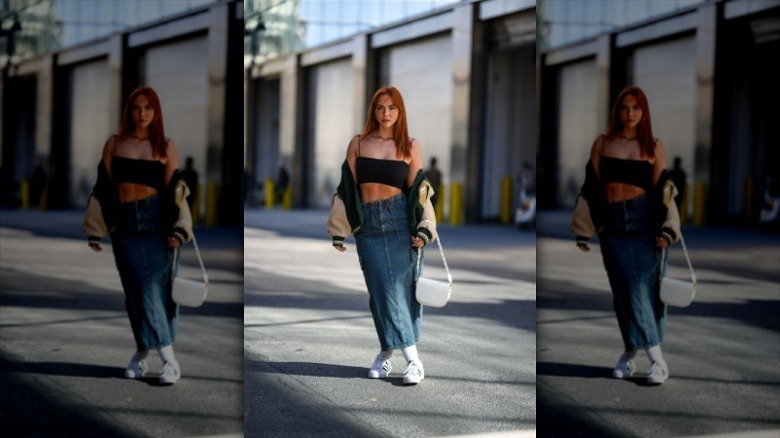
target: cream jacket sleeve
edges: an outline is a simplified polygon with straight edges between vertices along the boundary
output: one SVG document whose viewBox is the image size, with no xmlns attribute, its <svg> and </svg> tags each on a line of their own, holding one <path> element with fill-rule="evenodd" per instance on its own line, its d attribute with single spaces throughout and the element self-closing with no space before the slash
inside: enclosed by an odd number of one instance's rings
<svg viewBox="0 0 780 438">
<path fill-rule="evenodd" d="M 193 233 L 192 214 L 186 199 L 190 195 L 190 191 L 185 182 L 181 180 L 179 180 L 176 186 L 174 194 L 174 201 L 179 209 L 179 212 L 176 220 L 173 225 L 173 235 L 179 239 L 182 243 L 186 243 L 192 240 Z"/>
<path fill-rule="evenodd" d="M 435 192 L 433 188 L 427 180 L 423 180 L 418 190 L 418 201 L 423 207 L 423 212 L 420 220 L 417 225 L 418 232 L 417 235 L 428 243 L 434 242 L 437 237 L 437 221 L 434 208 L 432 204 L 431 199 Z M 428 233 L 419 231 L 424 228 Z"/>
<path fill-rule="evenodd" d="M 90 243 L 97 243 L 108 234 L 109 231 L 104 220 L 100 203 L 93 193 L 90 193 L 87 204 L 87 207 L 83 221 L 83 233 L 87 236 Z"/>
<path fill-rule="evenodd" d="M 327 230 L 332 239 L 334 247 L 343 245 L 345 240 L 351 235 L 351 227 L 348 220 L 344 203 L 340 196 L 339 197 L 338 192 L 334 192 L 331 201 L 331 206 L 327 221 Z"/>
</svg>

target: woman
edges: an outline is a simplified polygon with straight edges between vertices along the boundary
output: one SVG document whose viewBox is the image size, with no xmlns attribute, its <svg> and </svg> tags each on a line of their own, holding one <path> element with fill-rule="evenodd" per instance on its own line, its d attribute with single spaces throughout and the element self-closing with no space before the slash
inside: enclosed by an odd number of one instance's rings
<svg viewBox="0 0 780 438">
<path fill-rule="evenodd" d="M 401 94 L 393 86 L 385 86 L 375 93 L 370 104 L 364 131 L 349 142 L 338 191 L 333 195 L 328 223 L 328 232 L 332 237 L 334 247 L 341 252 L 345 251 L 344 241 L 351 231 L 355 236 L 359 259 L 370 296 L 369 303 L 380 345 L 380 351 L 368 373 L 368 378 L 385 378 L 392 370 L 391 357 L 395 349 L 401 349 L 407 363 L 403 378 L 404 384 L 418 384 L 424 377 L 424 369 L 416 348 L 421 332 L 422 307 L 415 299 L 415 264 L 421 248 L 436 238 L 436 222 L 431 201 L 433 190 L 422 170 L 423 159 L 419 142 L 408 135 L 405 106 Z"/>
<path fill-rule="evenodd" d="M 90 248 L 97 252 L 103 251 L 99 240 L 110 232 L 115 259 L 125 294 L 125 302 L 137 349 L 125 371 L 126 378 L 142 378 L 148 370 L 147 357 L 150 349 L 157 349 L 164 364 L 158 377 L 162 384 L 172 384 L 179 380 L 181 372 L 172 347 L 177 331 L 178 306 L 171 298 L 172 282 L 178 267 L 178 260 L 174 253 L 180 245 L 190 240 L 192 234 L 190 211 L 186 201 L 189 191 L 179 175 L 179 158 L 175 143 L 164 135 L 162 111 L 157 94 L 151 87 L 142 86 L 134 90 L 127 101 L 119 134 L 110 137 L 105 144 L 101 162 L 98 166 L 98 180 L 89 199 L 84 225 Z"/>
<path fill-rule="evenodd" d="M 664 333 L 666 306 L 659 298 L 660 282 L 666 268 L 665 247 L 679 239 L 679 215 L 673 199 L 677 192 L 669 179 L 666 169 L 666 151 L 663 143 L 652 135 L 650 112 L 645 94 L 639 87 L 626 87 L 616 100 L 607 132 L 596 139 L 592 147 L 590 161 L 586 169 L 586 180 L 578 197 L 571 228 L 577 239 L 577 248 L 586 252 L 590 250 L 587 241 L 598 231 L 603 260 L 613 294 L 613 303 L 625 348 L 613 371 L 613 378 L 627 378 L 636 371 L 634 359 L 639 348 L 645 350 L 652 364 L 646 376 L 649 384 L 661 384 L 669 377 L 668 367 L 662 356 L 661 345 Z"/>
</svg>

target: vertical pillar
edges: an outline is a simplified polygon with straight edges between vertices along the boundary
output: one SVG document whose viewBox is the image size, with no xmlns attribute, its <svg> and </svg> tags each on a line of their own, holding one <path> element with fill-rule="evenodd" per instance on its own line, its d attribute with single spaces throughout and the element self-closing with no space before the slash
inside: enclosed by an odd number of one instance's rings
<svg viewBox="0 0 780 438">
<path fill-rule="evenodd" d="M 123 36 L 120 34 L 111 35 L 109 42 L 107 66 L 108 66 L 108 95 L 106 96 L 109 103 L 109 129 L 112 133 L 118 131 L 121 123 L 122 114 L 123 93 L 123 59 L 124 53 Z"/>
<path fill-rule="evenodd" d="M 462 223 L 465 211 L 479 213 L 479 186 L 478 182 L 479 174 L 478 167 L 469 170 L 468 150 L 477 146 L 470 143 L 480 137 L 477 132 L 470 133 L 472 85 L 472 53 L 474 49 L 474 42 L 473 35 L 476 4 L 467 4 L 453 9 L 454 16 L 452 34 L 452 126 L 451 136 L 452 140 L 450 178 L 452 184 L 450 209 L 450 220 L 453 225 Z M 468 192 L 463 191 L 465 185 Z M 468 219 L 474 219 L 472 214 Z"/>
<path fill-rule="evenodd" d="M 206 224 L 215 225 L 219 220 L 218 212 L 222 171 L 222 157 L 224 148 L 225 112 L 226 70 L 227 64 L 227 32 L 229 4 L 222 4 L 211 8 L 209 12 L 208 45 L 208 87 L 207 158 L 205 178 L 206 182 Z"/>
<path fill-rule="evenodd" d="M 608 34 L 599 36 L 597 40 L 596 69 L 597 73 L 596 83 L 598 99 L 595 103 L 597 116 L 596 120 L 599 132 L 605 130 L 609 122 L 611 106 L 613 97 L 611 93 L 611 75 L 612 71 L 611 46 L 611 36 Z"/>
<path fill-rule="evenodd" d="M 298 56 L 293 54 L 286 57 L 284 70 L 281 72 L 280 83 L 279 151 L 279 157 L 291 172 L 292 203 L 297 206 L 305 205 L 307 196 L 305 175 L 308 167 L 308 159 L 307 154 L 303 147 L 296 147 L 304 144 L 302 129 L 299 129 L 299 119 L 302 109 L 299 102 L 302 97 L 302 78 L 298 66 Z M 274 163 L 275 169 L 279 163 Z"/>
<path fill-rule="evenodd" d="M 368 90 L 368 45 L 369 43 L 367 34 L 362 34 L 354 37 L 353 42 L 353 50 L 351 62 L 353 73 L 353 87 L 354 99 L 353 103 L 355 110 L 353 113 L 353 128 L 352 132 L 362 132 L 364 126 L 366 114 L 364 112 L 366 109 L 366 102 L 369 97 L 369 93 L 373 93 L 374 90 Z"/>
<path fill-rule="evenodd" d="M 697 10 L 697 16 L 698 24 L 696 34 L 696 123 L 694 175 L 694 223 L 701 226 L 707 222 L 708 205 L 714 205 L 710 200 L 709 190 L 711 165 L 710 158 L 712 147 L 713 113 L 717 16 L 717 4 L 703 6 Z"/>
</svg>

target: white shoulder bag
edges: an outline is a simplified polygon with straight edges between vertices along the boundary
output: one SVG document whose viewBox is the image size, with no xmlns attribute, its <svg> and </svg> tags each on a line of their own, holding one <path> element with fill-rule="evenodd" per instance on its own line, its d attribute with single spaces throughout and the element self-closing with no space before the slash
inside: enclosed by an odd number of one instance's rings
<svg viewBox="0 0 780 438">
<path fill-rule="evenodd" d="M 202 272 L 202 281 L 198 280 L 194 280 L 178 277 L 174 278 L 172 294 L 173 299 L 177 304 L 188 307 L 200 307 L 207 297 L 208 283 L 208 276 L 203 263 L 194 234 L 192 240 L 195 249 Z M 179 247 L 177 251 L 182 250 Z"/>
<path fill-rule="evenodd" d="M 693 300 L 695 296 L 697 284 L 697 279 L 690 260 L 684 240 L 681 235 L 681 242 L 690 272 L 691 277 L 691 281 L 683 280 L 679 280 L 667 277 L 661 278 L 660 297 L 662 301 L 668 305 L 678 307 L 688 307 Z"/>
<path fill-rule="evenodd" d="M 452 277 L 446 261 L 441 243 L 441 236 L 439 235 L 436 240 L 447 274 L 447 282 L 425 278 L 420 278 L 419 274 L 420 272 L 421 248 L 418 248 L 418 257 L 416 271 L 416 300 L 422 305 L 434 307 L 444 307 L 450 299 L 452 290 Z"/>
</svg>

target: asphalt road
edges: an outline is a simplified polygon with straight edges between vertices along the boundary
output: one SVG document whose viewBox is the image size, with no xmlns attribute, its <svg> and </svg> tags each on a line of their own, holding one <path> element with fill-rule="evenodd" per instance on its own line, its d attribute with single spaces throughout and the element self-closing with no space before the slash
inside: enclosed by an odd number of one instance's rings
<svg viewBox="0 0 780 438">
<path fill-rule="evenodd" d="M 598 245 L 588 254 L 577 251 L 568 231 L 569 212 L 544 212 L 539 217 L 537 306 L 538 348 L 537 378 L 538 390 L 538 436 L 561 437 L 581 436 L 620 437 L 692 436 L 707 435 L 780 437 L 780 234 L 753 230 L 685 227 L 683 232 L 699 282 L 696 299 L 689 308 L 669 308 L 663 352 L 670 369 L 670 379 L 661 386 L 646 386 L 644 375 L 650 363 L 642 352 L 638 361 L 639 373 L 626 381 L 611 379 L 611 370 L 622 351 L 622 343 L 611 303 L 611 296 Z M 683 279 L 689 272 L 682 251 L 677 244 L 670 254 L 669 276 Z"/>
<path fill-rule="evenodd" d="M 188 436 L 243 436 L 243 414 L 242 229 L 216 228 L 195 229 L 211 280 L 208 301 L 198 309 L 181 308 L 178 338 L 174 345 L 183 376 L 175 386 L 159 386 L 155 375 L 162 364 L 155 352 L 150 355 L 151 373 L 141 381 L 125 379 L 123 373 L 135 346 L 124 306 L 123 294 L 109 243 L 99 255 L 89 250 L 81 233 L 81 212 L 0 211 L 0 417 L 2 436 L 140 436 L 155 437 Z M 199 268 L 192 247 L 185 247 L 182 257 L 181 275 L 197 279 Z"/>
<path fill-rule="evenodd" d="M 441 227 L 442 242 L 455 283 L 452 301 L 442 309 L 424 309 L 422 340 L 417 345 L 427 376 L 418 386 L 402 386 L 403 356 L 397 351 L 390 379 L 371 380 L 365 376 L 379 348 L 368 307 L 368 298 L 352 239 L 348 240 L 346 254 L 333 250 L 325 230 L 326 211 L 289 212 L 257 210 L 245 212 L 245 424 L 247 436 L 281 437 L 286 436 L 366 437 L 409 436 L 419 437 L 476 434 L 483 436 L 533 436 L 536 425 L 536 403 L 535 234 L 503 226 Z M 426 253 L 426 272 L 434 278 L 446 278 L 437 249 Z"/>
</svg>

